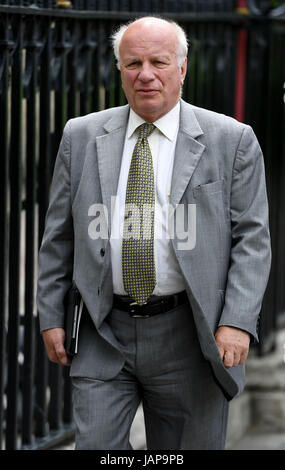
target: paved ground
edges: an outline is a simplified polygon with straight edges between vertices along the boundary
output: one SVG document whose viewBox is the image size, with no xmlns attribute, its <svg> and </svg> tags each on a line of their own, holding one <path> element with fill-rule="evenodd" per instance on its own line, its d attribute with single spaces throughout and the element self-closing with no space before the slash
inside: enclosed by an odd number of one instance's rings
<svg viewBox="0 0 285 470">
<path fill-rule="evenodd" d="M 266 433 L 256 432 L 253 430 L 249 432 L 240 440 L 233 446 L 227 450 L 285 450 L 285 433 Z"/>
</svg>

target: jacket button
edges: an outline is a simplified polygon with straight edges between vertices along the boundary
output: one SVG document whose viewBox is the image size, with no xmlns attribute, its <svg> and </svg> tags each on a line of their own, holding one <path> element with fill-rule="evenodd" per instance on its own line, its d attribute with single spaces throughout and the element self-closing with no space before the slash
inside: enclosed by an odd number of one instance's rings
<svg viewBox="0 0 285 470">
<path fill-rule="evenodd" d="M 105 254 L 105 249 L 101 248 L 100 253 L 100 254 L 103 258 Z"/>
</svg>

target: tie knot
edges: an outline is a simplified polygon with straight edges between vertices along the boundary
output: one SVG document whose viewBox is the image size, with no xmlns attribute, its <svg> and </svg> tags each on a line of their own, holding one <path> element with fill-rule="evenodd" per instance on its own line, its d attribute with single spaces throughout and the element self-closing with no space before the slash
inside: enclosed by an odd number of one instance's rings
<svg viewBox="0 0 285 470">
<path fill-rule="evenodd" d="M 141 125 L 140 125 L 138 129 L 139 129 L 139 139 L 147 138 L 153 132 L 155 128 L 154 124 L 150 123 L 145 123 Z"/>
</svg>

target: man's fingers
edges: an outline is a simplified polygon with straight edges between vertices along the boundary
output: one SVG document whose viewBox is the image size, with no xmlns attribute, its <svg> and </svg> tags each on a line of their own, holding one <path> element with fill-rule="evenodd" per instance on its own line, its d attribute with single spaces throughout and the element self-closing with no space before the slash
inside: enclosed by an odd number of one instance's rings
<svg viewBox="0 0 285 470">
<path fill-rule="evenodd" d="M 46 349 L 49 359 L 53 362 L 58 363 L 64 365 L 71 365 L 71 358 L 67 355 L 64 346 L 65 331 L 61 328 L 55 328 L 53 329 L 46 330 L 42 333 Z"/>
<path fill-rule="evenodd" d="M 218 345 L 218 349 L 222 360 L 225 366 L 225 367 L 229 368 L 238 365 L 240 360 L 240 355 L 233 350 L 232 349 L 226 350 L 221 346 Z"/>
<path fill-rule="evenodd" d="M 220 354 L 226 368 L 228 368 L 242 364 L 245 362 L 248 354 L 249 340 L 249 334 L 246 332 L 233 327 L 229 327 L 223 326 L 218 329 L 216 333 L 215 337 Z"/>
<path fill-rule="evenodd" d="M 248 351 L 249 353 L 248 349 L 243 351 L 242 352 L 240 356 L 240 363 L 243 364 L 245 363 L 248 355 Z"/>
<path fill-rule="evenodd" d="M 61 348 L 56 348 L 56 347 L 48 353 L 48 356 L 51 361 L 62 365 L 71 365 L 71 358 L 67 355 L 65 350 Z"/>
<path fill-rule="evenodd" d="M 225 352 L 223 347 L 217 343 L 217 345 L 220 355 L 220 356 L 223 361 L 224 355 Z"/>
<path fill-rule="evenodd" d="M 63 365 L 69 365 L 71 364 L 71 360 L 70 359 L 67 355 L 62 343 L 57 343 L 55 346 L 55 353 L 57 358 L 57 362 Z"/>
<path fill-rule="evenodd" d="M 247 351 L 240 353 L 239 351 L 233 350 L 224 351 L 223 360 L 225 367 L 229 368 L 240 364 L 244 364 L 247 358 Z"/>
<path fill-rule="evenodd" d="M 223 359 L 224 365 L 228 368 L 233 367 L 234 363 L 234 358 L 235 356 L 233 351 L 228 351 L 230 350 L 226 351 L 225 351 Z"/>
<path fill-rule="evenodd" d="M 233 358 L 233 366 L 236 366 L 240 364 L 241 355 L 240 351 L 234 351 Z"/>
<path fill-rule="evenodd" d="M 56 353 L 54 349 L 50 349 L 52 350 L 47 351 L 47 354 L 50 361 L 53 362 L 58 363 L 58 359 Z"/>
</svg>

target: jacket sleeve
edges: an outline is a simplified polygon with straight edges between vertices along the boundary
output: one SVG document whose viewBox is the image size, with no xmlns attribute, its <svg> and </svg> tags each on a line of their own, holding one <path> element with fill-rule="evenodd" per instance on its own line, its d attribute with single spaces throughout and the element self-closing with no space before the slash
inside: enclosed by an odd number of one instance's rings
<svg viewBox="0 0 285 470">
<path fill-rule="evenodd" d="M 70 286 L 72 281 L 73 265 L 73 244 L 74 239 L 71 209 L 70 184 L 70 121 L 65 126 L 55 165 L 50 192 L 50 202 L 46 217 L 46 222 L 45 229 L 39 255 L 37 297 L 37 301 L 41 331 L 52 328 L 60 327 L 64 327 L 64 313 L 63 300 L 66 292 Z"/>
<path fill-rule="evenodd" d="M 230 262 L 224 305 L 220 320 L 219 326 L 225 325 L 237 327 L 247 331 L 253 336 L 254 340 L 258 341 L 257 325 L 263 297 L 268 280 L 271 262 L 271 250 L 268 215 L 268 207 L 263 156 L 256 137 L 250 126 L 245 126 L 237 149 L 233 171 L 231 194 L 231 224 L 232 242 Z"/>
</svg>

